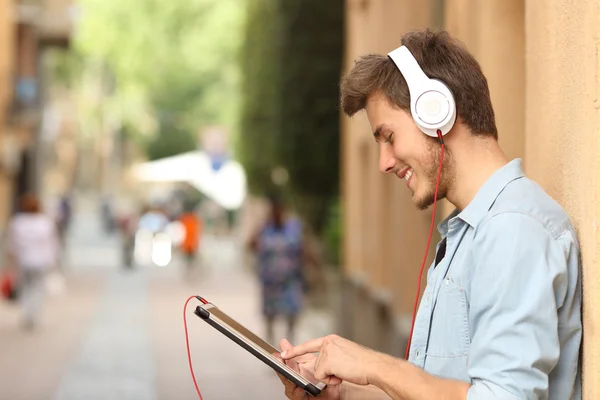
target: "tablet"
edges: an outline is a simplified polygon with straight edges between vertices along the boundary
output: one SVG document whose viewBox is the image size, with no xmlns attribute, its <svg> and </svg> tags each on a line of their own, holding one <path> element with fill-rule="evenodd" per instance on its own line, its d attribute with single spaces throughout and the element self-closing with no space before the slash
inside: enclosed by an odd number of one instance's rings
<svg viewBox="0 0 600 400">
<path fill-rule="evenodd" d="M 273 354 L 280 354 L 280 351 L 257 336 L 228 316 L 212 303 L 208 303 L 197 306 L 195 310 L 195 314 L 226 336 L 269 366 L 315 398 L 325 389 L 326 384 L 319 381 L 306 370 L 300 375 L 298 364 L 293 361 L 289 360 L 285 363 Z"/>
</svg>

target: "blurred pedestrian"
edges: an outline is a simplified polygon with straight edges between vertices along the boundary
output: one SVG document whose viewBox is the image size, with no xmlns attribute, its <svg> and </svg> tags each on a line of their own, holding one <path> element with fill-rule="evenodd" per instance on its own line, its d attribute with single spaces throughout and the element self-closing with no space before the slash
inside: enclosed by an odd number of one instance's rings
<svg viewBox="0 0 600 400">
<path fill-rule="evenodd" d="M 166 215 L 163 208 L 159 206 L 150 206 L 145 208 L 137 223 L 137 231 L 135 236 L 134 251 L 135 262 L 140 265 L 157 265 L 166 266 L 171 260 L 172 241 L 168 231 L 170 224 L 169 218 Z"/>
<path fill-rule="evenodd" d="M 60 197 L 58 207 L 58 213 L 57 222 L 59 235 L 62 247 L 65 243 L 66 233 L 70 225 L 72 216 L 72 204 L 71 197 L 69 194 L 65 194 Z"/>
<path fill-rule="evenodd" d="M 251 249 L 256 253 L 262 297 L 262 311 L 266 321 L 267 340 L 272 343 L 274 338 L 274 325 L 277 317 L 282 316 L 287 319 L 288 337 L 294 337 L 297 320 L 298 316 L 302 309 L 304 293 L 304 243 L 301 223 L 296 218 L 292 218 L 287 215 L 284 203 L 280 198 L 273 196 L 270 200 L 270 207 L 269 218 L 250 242 Z"/>
<path fill-rule="evenodd" d="M 19 295 L 22 307 L 24 328 L 29 329 L 34 328 L 38 321 L 43 307 L 45 288 L 45 279 L 47 274 L 52 268 L 57 266 L 60 250 L 60 236 L 53 218 L 42 211 L 39 199 L 35 195 L 27 194 L 20 200 L 20 210 L 14 215 L 9 223 L 8 238 L 8 253 L 11 261 L 18 272 Z"/>
<path fill-rule="evenodd" d="M 135 236 L 137 231 L 138 217 L 134 212 L 128 212 L 130 213 L 125 213 L 118 218 L 118 227 L 121 233 L 122 255 L 122 261 L 125 268 L 134 268 L 134 262 L 133 258 L 135 246 Z"/>
<path fill-rule="evenodd" d="M 107 195 L 108 196 L 103 196 L 100 202 L 100 212 L 102 223 L 103 229 L 106 234 L 112 234 L 117 226 L 115 222 L 115 209 L 113 198 Z"/>
<path fill-rule="evenodd" d="M 162 208 L 158 206 L 148 206 L 144 208 L 138 222 L 138 230 L 146 230 L 154 234 L 165 232 L 169 224 L 169 220 L 166 214 Z"/>
<path fill-rule="evenodd" d="M 202 231 L 202 221 L 192 206 L 186 206 L 186 210 L 180 215 L 179 220 L 183 228 L 183 239 L 181 243 L 180 248 L 186 260 L 187 271 L 189 274 L 197 261 L 198 252 Z"/>
</svg>

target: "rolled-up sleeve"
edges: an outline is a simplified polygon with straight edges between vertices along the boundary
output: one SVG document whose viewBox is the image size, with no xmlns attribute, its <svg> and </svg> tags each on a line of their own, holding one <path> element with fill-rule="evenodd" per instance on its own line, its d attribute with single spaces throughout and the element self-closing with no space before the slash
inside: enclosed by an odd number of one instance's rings
<svg viewBox="0 0 600 400">
<path fill-rule="evenodd" d="M 470 306 L 469 315 L 472 341 L 468 358 L 468 371 L 473 383 L 467 395 L 467 400 L 514 399 L 548 399 L 549 374 L 557 363 L 560 352 L 557 311 L 565 297 L 567 284 L 567 263 L 561 247 L 541 224 L 531 217 L 517 213 L 502 213 L 482 222 L 476 232 L 471 253 L 474 269 L 470 286 Z"/>
</svg>

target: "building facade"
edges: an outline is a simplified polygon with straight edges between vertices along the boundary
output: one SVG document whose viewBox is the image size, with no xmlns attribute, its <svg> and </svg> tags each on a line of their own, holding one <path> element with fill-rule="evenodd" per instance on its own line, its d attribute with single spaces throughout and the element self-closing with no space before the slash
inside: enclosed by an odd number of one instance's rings
<svg viewBox="0 0 600 400">
<path fill-rule="evenodd" d="M 8 108 L 12 100 L 12 73 L 14 66 L 14 7 L 13 0 L 0 0 L 0 225 L 6 218 L 12 194 L 13 157 L 11 154 L 12 138 L 8 129 Z"/>
<path fill-rule="evenodd" d="M 68 46 L 72 25 L 71 0 L 0 0 L 0 233 L 9 217 L 14 210 L 18 197 L 27 192 L 37 192 L 39 187 L 38 136 L 43 113 L 44 95 L 44 83 L 40 63 L 43 52 L 51 46 Z"/>
<path fill-rule="evenodd" d="M 443 27 L 463 42 L 479 61 L 487 77 L 496 114 L 501 146 L 510 158 L 523 158 L 525 171 L 568 211 L 578 230 L 583 255 L 584 317 L 585 340 L 583 358 L 585 399 L 600 399 L 600 368 L 595 360 L 600 356 L 600 347 L 593 344 L 600 321 L 600 252 L 598 223 L 600 212 L 600 137 L 600 0 L 567 1 L 515 0 L 346 0 L 347 35 L 345 71 L 349 70 L 357 56 L 369 53 L 385 54 L 400 45 L 400 36 L 412 29 Z M 365 115 L 350 118 L 342 117 L 343 190 L 345 235 L 343 249 L 344 281 L 344 311 L 340 329 L 343 334 L 366 345 L 401 356 L 408 335 L 418 276 L 429 230 L 431 213 L 416 210 L 405 188 L 396 178 L 382 175 L 378 169 L 378 150 L 373 140 Z M 437 222 L 441 221 L 453 208 L 445 201 L 438 205 Z M 432 260 L 438 233 L 434 232 L 427 267 Z"/>
</svg>

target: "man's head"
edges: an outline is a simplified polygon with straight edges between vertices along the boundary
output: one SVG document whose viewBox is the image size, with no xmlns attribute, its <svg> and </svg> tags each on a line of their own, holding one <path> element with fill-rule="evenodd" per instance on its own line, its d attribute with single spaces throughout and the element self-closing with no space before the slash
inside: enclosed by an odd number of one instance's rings
<svg viewBox="0 0 600 400">
<path fill-rule="evenodd" d="M 385 173 L 393 173 L 406 180 L 413 193 L 413 200 L 419 208 L 427 208 L 433 201 L 441 148 L 437 140 L 427 136 L 418 129 L 410 114 L 410 96 L 406 81 L 392 60 L 386 56 L 368 55 L 357 60 L 354 67 L 342 81 L 341 90 L 341 102 L 344 112 L 350 116 L 365 108 L 375 137 L 380 147 L 380 170 Z M 425 30 L 406 34 L 401 41 L 412 53 L 422 70 L 429 78 L 438 79 L 446 84 L 454 96 L 458 116 L 455 126 L 446 137 L 459 136 L 458 131 L 465 137 L 497 139 L 497 131 L 486 78 L 474 57 L 458 42 L 447 33 Z M 446 151 L 438 198 L 444 198 L 454 179 L 454 173 L 452 151 Z"/>
<path fill-rule="evenodd" d="M 272 223 L 277 227 L 282 227 L 284 219 L 285 207 L 283 199 L 280 195 L 276 194 L 272 194 L 268 197 L 270 208 L 270 218 Z"/>
</svg>

